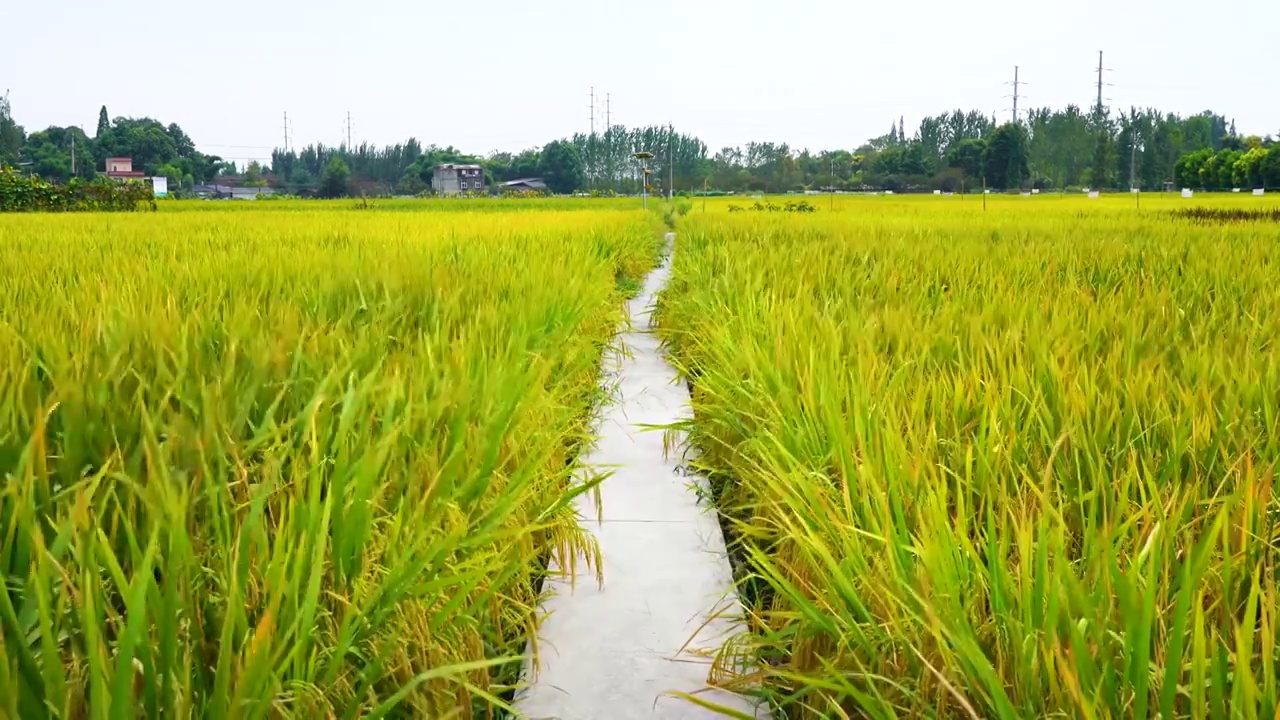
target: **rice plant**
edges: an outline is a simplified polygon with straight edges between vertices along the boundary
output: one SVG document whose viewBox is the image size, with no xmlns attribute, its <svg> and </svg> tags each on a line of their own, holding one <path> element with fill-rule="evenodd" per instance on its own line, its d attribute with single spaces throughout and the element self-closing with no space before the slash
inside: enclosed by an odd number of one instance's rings
<svg viewBox="0 0 1280 720">
<path fill-rule="evenodd" d="M 684 222 L 660 314 L 666 344 L 694 389 L 690 439 L 725 516 L 753 632 L 726 647 L 726 663 L 758 662 L 754 676 L 780 716 L 795 718 L 1274 718 L 1280 709 L 1280 505 L 1274 486 L 1280 443 L 1280 248 L 1273 224 L 1206 225 L 1170 216 L 1173 203 L 1043 199 L 999 198 L 986 213 L 978 201 L 842 199 L 839 208 L 798 217 L 710 210 Z"/>
<path fill-rule="evenodd" d="M 196 717 L 489 717 L 501 712 L 527 639 L 536 629 L 534 606 L 548 556 L 594 555 L 569 506 L 590 485 L 576 476 L 576 450 L 587 441 L 600 361 L 622 316 L 622 288 L 649 269 L 661 247 L 659 219 L 633 211 L 474 213 L 343 212 L 292 207 L 129 216 L 0 217 L 0 568 L 0 716 L 17 718 Z"/>
</svg>

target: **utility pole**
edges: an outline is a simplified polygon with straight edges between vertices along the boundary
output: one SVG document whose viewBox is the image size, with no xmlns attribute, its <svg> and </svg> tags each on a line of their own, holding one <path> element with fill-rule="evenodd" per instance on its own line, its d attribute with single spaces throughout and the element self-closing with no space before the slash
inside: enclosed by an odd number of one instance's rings
<svg viewBox="0 0 1280 720">
<path fill-rule="evenodd" d="M 673 156 L 674 134 L 673 125 L 669 122 L 668 145 L 668 167 L 669 171 L 668 198 L 669 202 L 673 200 L 674 188 L 674 173 Z"/>
<path fill-rule="evenodd" d="M 287 111 L 284 111 L 283 116 L 283 123 L 284 141 L 283 152 L 287 153 L 289 149 L 289 124 Z"/>
<path fill-rule="evenodd" d="M 605 130 L 606 134 L 612 129 L 611 115 L 611 93 L 606 93 L 606 128 Z"/>
<path fill-rule="evenodd" d="M 835 174 L 834 172 L 835 160 L 833 155 L 831 159 L 831 176 L 829 192 L 829 209 L 833 211 L 834 207 Z"/>
<path fill-rule="evenodd" d="M 346 125 L 346 145 L 348 153 L 352 151 L 352 125 L 351 114 L 348 110 Z"/>
<path fill-rule="evenodd" d="M 1137 137 L 1136 132 L 1131 118 L 1130 123 L 1131 162 L 1130 169 L 1130 185 L 1131 189 L 1137 189 L 1141 186 L 1137 183 L 1136 172 L 1136 157 Z"/>
<path fill-rule="evenodd" d="M 71 169 L 72 177 L 76 177 L 76 168 L 75 145 L 75 137 L 74 133 L 70 133 L 71 141 Z"/>
</svg>

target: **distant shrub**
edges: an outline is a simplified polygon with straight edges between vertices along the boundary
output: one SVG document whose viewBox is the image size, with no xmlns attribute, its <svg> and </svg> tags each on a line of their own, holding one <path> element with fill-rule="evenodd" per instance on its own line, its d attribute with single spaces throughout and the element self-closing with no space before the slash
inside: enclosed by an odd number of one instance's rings
<svg viewBox="0 0 1280 720">
<path fill-rule="evenodd" d="M 35 175 L 25 175 L 8 166 L 0 166 L 0 212 L 70 212 L 79 211 L 130 212 L 138 210 L 144 203 L 152 210 L 156 208 L 152 185 L 140 182 L 118 182 L 105 178 L 86 180 L 74 178 L 66 185 L 48 182 Z"/>
<path fill-rule="evenodd" d="M 808 213 L 816 212 L 817 208 L 808 202 L 803 200 L 795 202 L 788 202 L 783 205 L 778 205 L 772 202 L 762 203 L 758 201 L 748 207 L 744 208 L 740 206 L 734 205 L 729 205 L 729 212 L 741 212 L 745 211 L 764 212 L 775 212 Z"/>
</svg>

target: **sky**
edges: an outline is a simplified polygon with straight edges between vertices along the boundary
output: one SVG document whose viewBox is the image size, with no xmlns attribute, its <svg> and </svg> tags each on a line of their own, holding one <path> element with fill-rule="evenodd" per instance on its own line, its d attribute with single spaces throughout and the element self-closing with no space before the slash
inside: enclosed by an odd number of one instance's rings
<svg viewBox="0 0 1280 720">
<path fill-rule="evenodd" d="M 717 148 L 754 141 L 785 142 L 798 149 L 852 149 L 905 117 L 909 135 L 921 118 L 962 107 L 1010 118 L 1013 70 L 1019 66 L 1021 107 L 1091 106 L 1096 96 L 1098 52 L 1104 50 L 1104 94 L 1113 109 L 1136 106 L 1189 115 L 1209 108 L 1234 120 L 1241 134 L 1280 134 L 1280 83 L 1273 75 L 1280 59 L 1280 3 L 1275 0 L 1144 0 L 1055 2 L 853 2 L 833 0 L 665 0 L 621 3 L 614 0 L 361 0 L 270 0 L 212 3 L 70 0 L 42 3 L 7 0 L 0 9 L 0 90 L 8 88 L 15 118 L 29 131 L 77 123 L 93 134 L 100 105 L 116 116 L 147 116 L 181 125 L 204 152 L 238 160 L 264 159 L 284 141 L 284 112 L 289 113 L 292 145 L 341 143 L 350 112 L 352 141 L 388 144 L 413 136 L 425 144 L 454 145 L 467 152 L 516 151 L 591 128 L 590 89 L 596 88 L 596 128 L 606 122 L 606 93 L 613 122 L 632 125 L 671 123 Z"/>
</svg>

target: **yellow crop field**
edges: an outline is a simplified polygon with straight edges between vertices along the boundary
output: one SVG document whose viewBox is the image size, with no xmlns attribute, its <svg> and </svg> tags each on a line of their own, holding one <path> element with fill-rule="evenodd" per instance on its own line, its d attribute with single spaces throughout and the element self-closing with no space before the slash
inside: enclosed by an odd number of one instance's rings
<svg viewBox="0 0 1280 720">
<path fill-rule="evenodd" d="M 689 440 L 726 520 L 752 630 L 724 648 L 724 662 L 757 661 L 776 716 L 795 718 L 1152 718 L 1274 718 L 1280 705 L 1280 502 L 1274 482 L 1280 454 L 1280 227 L 1273 216 L 1250 219 L 1174 217 L 1177 208 L 1276 209 L 1271 198 L 991 196 L 984 212 L 981 197 L 809 197 L 814 213 L 750 211 L 748 198 L 695 201 L 676 244 L 672 281 L 659 306 L 665 342 L 694 391 Z"/>
<path fill-rule="evenodd" d="M 166 205 L 159 214 L 0 215 L 0 570 L 9 587 L 0 594 L 0 717 L 485 717 L 501 706 L 534 623 L 538 579 L 548 555 L 592 551 L 569 506 L 585 485 L 575 480 L 576 450 L 587 438 L 601 358 L 622 316 L 624 295 L 654 263 L 662 240 L 657 216 L 596 206 L 523 212 L 474 211 L 461 204 L 440 212 L 397 212 L 408 207 L 356 211 L 334 204 Z"/>
</svg>

